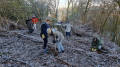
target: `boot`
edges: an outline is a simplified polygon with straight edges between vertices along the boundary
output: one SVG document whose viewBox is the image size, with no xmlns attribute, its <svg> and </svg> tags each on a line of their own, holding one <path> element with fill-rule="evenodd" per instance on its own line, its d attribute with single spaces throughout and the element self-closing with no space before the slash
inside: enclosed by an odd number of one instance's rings
<svg viewBox="0 0 120 67">
<path fill-rule="evenodd" d="M 44 50 L 43 48 L 43 52 L 46 53 L 47 53 L 45 48 Z"/>
<path fill-rule="evenodd" d="M 64 51 L 61 52 L 64 53 Z"/>
</svg>

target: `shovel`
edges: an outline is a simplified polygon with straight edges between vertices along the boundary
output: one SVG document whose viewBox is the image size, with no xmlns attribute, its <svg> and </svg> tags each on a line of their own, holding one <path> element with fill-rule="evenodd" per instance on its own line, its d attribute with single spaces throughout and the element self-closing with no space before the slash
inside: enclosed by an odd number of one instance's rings
<svg viewBox="0 0 120 67">
<path fill-rule="evenodd" d="M 55 49 L 54 56 L 58 56 L 58 52 L 56 50 L 56 42 L 55 44 Z M 56 41 L 56 33 L 54 34 L 55 40 Z"/>
</svg>

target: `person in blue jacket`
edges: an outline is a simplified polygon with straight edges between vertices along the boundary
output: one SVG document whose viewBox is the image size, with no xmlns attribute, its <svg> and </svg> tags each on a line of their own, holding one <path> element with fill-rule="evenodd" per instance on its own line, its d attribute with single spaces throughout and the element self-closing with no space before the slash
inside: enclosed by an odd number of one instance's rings
<svg viewBox="0 0 120 67">
<path fill-rule="evenodd" d="M 49 25 L 47 25 L 51 22 L 49 21 L 51 20 L 47 19 L 46 20 L 41 26 L 41 31 L 40 35 L 44 41 L 43 52 L 46 53 L 47 53 L 46 50 L 46 48 L 48 40 L 48 36 L 46 35 L 48 35 L 47 30 L 49 27 Z"/>
</svg>

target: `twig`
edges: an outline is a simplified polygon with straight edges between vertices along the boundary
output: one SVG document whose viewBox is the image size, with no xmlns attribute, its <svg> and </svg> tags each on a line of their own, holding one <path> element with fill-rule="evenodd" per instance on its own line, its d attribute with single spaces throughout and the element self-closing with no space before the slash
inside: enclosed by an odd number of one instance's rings
<svg viewBox="0 0 120 67">
<path fill-rule="evenodd" d="M 70 64 L 61 59 L 57 58 L 54 59 L 58 59 L 56 60 L 62 63 L 60 64 L 64 64 L 68 66 L 69 67 L 77 67 L 75 66 Z"/>
<path fill-rule="evenodd" d="M 10 58 L 5 58 L 3 59 L 11 60 L 23 63 L 24 64 L 30 65 L 28 66 L 30 67 L 35 67 L 30 64 L 24 61 L 19 60 Z"/>
<path fill-rule="evenodd" d="M 63 60 L 57 58 L 56 57 L 57 61 L 59 61 L 63 64 L 67 65 L 68 67 L 72 66 L 71 65 Z"/>
<path fill-rule="evenodd" d="M 29 65 L 30 67 L 34 67 L 28 63 L 24 61 L 14 59 L 10 58 L 8 59 L 15 61 L 16 61 Z"/>
</svg>

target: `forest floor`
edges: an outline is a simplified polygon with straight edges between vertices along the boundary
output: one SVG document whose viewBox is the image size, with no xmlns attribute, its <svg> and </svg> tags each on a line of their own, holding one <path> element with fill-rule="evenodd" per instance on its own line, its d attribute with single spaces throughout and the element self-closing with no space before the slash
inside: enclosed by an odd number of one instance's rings
<svg viewBox="0 0 120 67">
<path fill-rule="evenodd" d="M 37 27 L 37 32 L 32 33 L 34 34 L 29 34 L 27 29 L 23 30 L 18 30 L 8 31 L 1 28 L 0 29 L 0 67 L 120 67 L 120 47 L 119 47 L 115 44 L 107 37 L 104 36 L 100 34 L 96 30 L 95 32 L 91 26 L 90 28 L 90 24 L 80 25 L 78 25 L 74 26 L 73 33 L 74 33 L 70 38 L 69 40 L 64 39 L 63 46 L 66 52 L 58 54 L 58 56 L 54 56 L 54 45 L 52 42 L 52 38 L 50 35 L 48 41 L 49 41 L 48 44 L 47 48 L 48 48 L 47 52 L 48 52 L 47 54 L 43 53 L 43 41 L 39 34 L 40 34 L 40 25 L 38 22 Z M 103 44 L 102 46 L 106 49 L 108 50 L 108 52 L 107 54 L 103 53 L 100 54 L 96 52 L 92 52 L 90 46 L 91 41 L 94 35 L 95 35 L 101 39 Z M 79 34 L 75 34 L 75 29 L 79 33 L 79 31 L 81 36 L 79 36 Z"/>
</svg>

